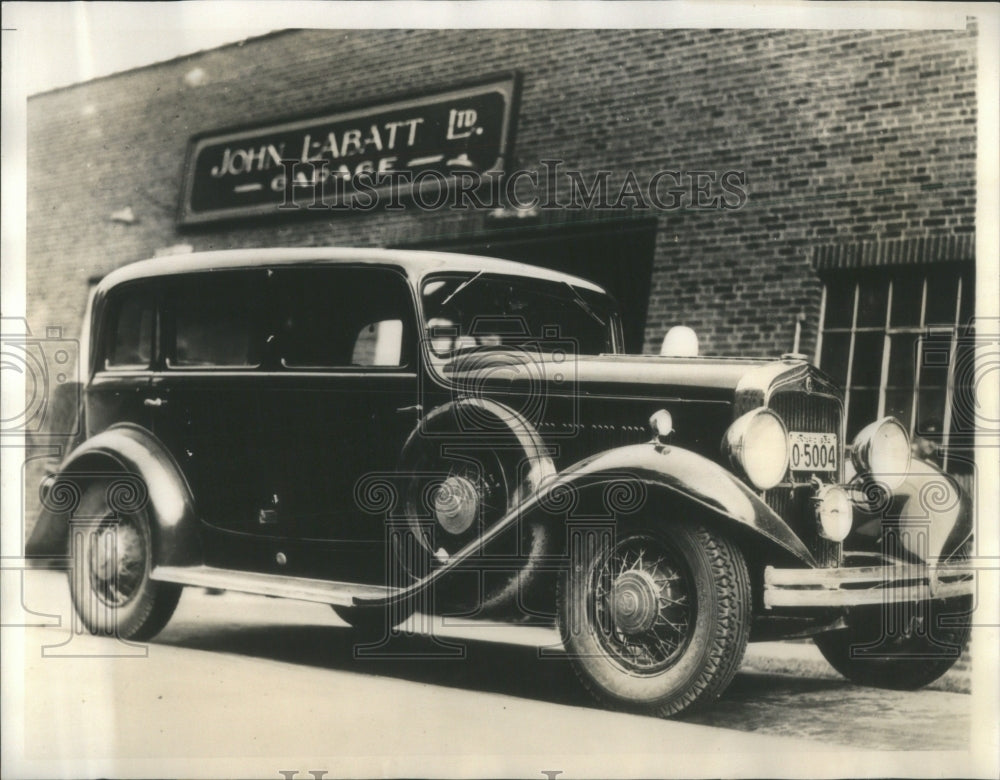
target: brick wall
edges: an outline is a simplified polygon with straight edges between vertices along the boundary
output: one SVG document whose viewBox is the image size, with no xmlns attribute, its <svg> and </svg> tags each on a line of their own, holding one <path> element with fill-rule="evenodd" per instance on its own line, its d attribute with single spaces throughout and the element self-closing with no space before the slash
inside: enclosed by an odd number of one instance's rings
<svg viewBox="0 0 1000 780">
<path fill-rule="evenodd" d="M 811 263 L 817 246 L 875 240 L 959 235 L 973 232 L 975 181 L 975 29 L 958 32 L 632 30 L 628 31 L 442 30 L 349 32 L 288 31 L 36 96 L 28 110 L 28 282 L 30 322 L 36 330 L 56 323 L 75 336 L 84 306 L 87 280 L 170 244 L 187 243 L 199 249 L 280 245 L 380 245 L 410 242 L 437 235 L 474 234 L 484 226 L 484 214 L 450 212 L 341 214 L 279 222 L 243 222 L 179 233 L 175 221 L 186 143 L 194 133 L 235 125 L 254 124 L 449 85 L 516 68 L 523 76 L 513 167 L 540 168 L 539 160 L 556 157 L 591 176 L 598 168 L 612 169 L 615 182 L 630 168 L 643 180 L 659 169 L 746 170 L 749 199 L 740 211 L 660 211 L 645 349 L 655 350 L 666 327 L 682 322 L 699 330 L 705 352 L 771 355 L 790 350 L 796 316 L 805 315 L 802 349 L 811 351 L 817 327 L 820 283 Z M 202 86 L 189 86 L 183 77 L 196 67 L 205 72 Z M 109 217 L 128 206 L 137 220 L 131 225 Z"/>
</svg>

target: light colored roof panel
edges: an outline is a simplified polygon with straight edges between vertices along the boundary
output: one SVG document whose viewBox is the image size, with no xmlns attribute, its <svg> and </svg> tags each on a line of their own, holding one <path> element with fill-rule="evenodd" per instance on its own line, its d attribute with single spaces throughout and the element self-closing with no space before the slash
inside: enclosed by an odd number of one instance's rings
<svg viewBox="0 0 1000 780">
<path fill-rule="evenodd" d="M 551 281 L 566 282 L 580 288 L 603 292 L 601 287 L 587 280 L 544 268 L 490 257 L 430 251 L 329 247 L 325 248 L 255 248 L 192 253 L 159 257 L 129 264 L 109 273 L 100 283 L 99 290 L 104 292 L 124 282 L 149 277 L 227 269 L 309 264 L 366 264 L 400 267 L 415 282 L 430 273 L 452 271 L 479 272 L 522 276 Z"/>
</svg>

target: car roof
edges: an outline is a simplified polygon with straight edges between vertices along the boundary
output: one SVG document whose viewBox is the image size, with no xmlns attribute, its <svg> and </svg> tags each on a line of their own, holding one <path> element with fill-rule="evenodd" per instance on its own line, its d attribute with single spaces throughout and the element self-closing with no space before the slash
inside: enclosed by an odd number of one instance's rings
<svg viewBox="0 0 1000 780">
<path fill-rule="evenodd" d="M 152 277 L 217 270 L 294 265 L 364 264 L 397 267 L 415 282 L 431 273 L 454 271 L 495 273 L 568 283 L 576 287 L 602 293 L 606 292 L 599 285 L 577 277 L 541 267 L 491 257 L 431 251 L 358 248 L 289 248 L 244 249 L 189 253 L 157 257 L 128 264 L 108 273 L 97 286 L 99 295 L 122 283 Z"/>
</svg>

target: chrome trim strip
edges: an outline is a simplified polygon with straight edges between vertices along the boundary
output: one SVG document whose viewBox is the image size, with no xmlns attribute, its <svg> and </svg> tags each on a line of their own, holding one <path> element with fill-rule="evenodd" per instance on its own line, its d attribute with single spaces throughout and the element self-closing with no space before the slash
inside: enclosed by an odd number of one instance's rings
<svg viewBox="0 0 1000 780">
<path fill-rule="evenodd" d="M 585 390 L 577 395 L 592 400 L 622 400 L 648 402 L 657 402 L 665 404 L 706 404 L 726 406 L 732 406 L 731 401 L 717 399 L 681 398 L 662 396 L 641 396 L 624 393 L 618 394 L 606 394 L 590 393 Z M 573 392 L 561 394 L 564 396 L 573 397 Z M 514 393 L 506 393 L 510 395 L 517 395 Z"/>
<path fill-rule="evenodd" d="M 175 369 L 143 371 L 141 375 L 156 379 L 180 377 L 219 378 L 227 377 L 236 378 L 336 378 L 385 378 L 416 379 L 417 373 L 394 370 L 331 370 L 327 369 L 305 370 L 231 369 L 224 368 L 208 369 Z"/>
</svg>

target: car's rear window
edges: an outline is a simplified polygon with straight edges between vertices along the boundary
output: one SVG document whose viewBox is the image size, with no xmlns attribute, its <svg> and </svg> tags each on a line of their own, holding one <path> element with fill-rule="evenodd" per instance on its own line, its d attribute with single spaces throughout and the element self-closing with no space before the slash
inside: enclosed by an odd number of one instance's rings
<svg viewBox="0 0 1000 780">
<path fill-rule="evenodd" d="M 105 364 L 107 368 L 147 368 L 151 361 L 155 318 L 154 300 L 150 295 L 142 293 L 133 293 L 124 295 L 112 308 L 113 325 L 108 344 Z"/>
</svg>

